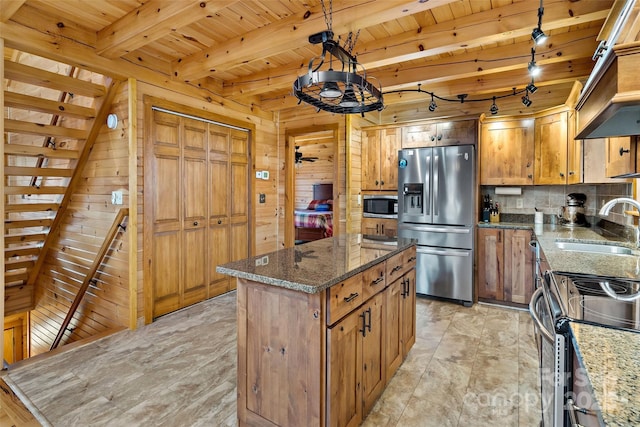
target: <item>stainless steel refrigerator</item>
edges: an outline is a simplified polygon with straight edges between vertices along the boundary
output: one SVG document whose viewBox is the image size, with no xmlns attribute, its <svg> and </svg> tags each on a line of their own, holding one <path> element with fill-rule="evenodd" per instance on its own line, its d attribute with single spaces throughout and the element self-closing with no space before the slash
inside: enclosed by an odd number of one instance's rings
<svg viewBox="0 0 640 427">
<path fill-rule="evenodd" d="M 398 237 L 417 238 L 416 292 L 420 294 L 441 297 L 461 301 L 465 306 L 473 303 L 473 263 L 476 186 L 475 146 L 471 145 L 461 145 L 399 150 L 398 160 Z"/>
</svg>

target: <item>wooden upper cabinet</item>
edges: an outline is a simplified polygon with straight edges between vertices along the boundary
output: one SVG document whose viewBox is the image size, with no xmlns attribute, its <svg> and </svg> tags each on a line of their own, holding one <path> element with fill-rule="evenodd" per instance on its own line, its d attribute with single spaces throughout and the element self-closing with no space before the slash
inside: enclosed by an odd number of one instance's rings
<svg viewBox="0 0 640 427">
<path fill-rule="evenodd" d="M 535 119 L 535 175 L 534 184 L 539 185 L 567 184 L 568 129 L 567 124 L 568 112 L 559 112 Z"/>
<path fill-rule="evenodd" d="M 368 130 L 364 131 L 364 135 L 362 149 L 362 190 L 397 190 L 397 153 L 401 146 L 401 128 L 389 128 L 385 129 Z"/>
<path fill-rule="evenodd" d="M 533 185 L 534 157 L 534 119 L 517 120 L 494 121 L 482 123 L 480 146 L 480 185 Z"/>
<path fill-rule="evenodd" d="M 607 138 L 599 138 L 595 139 L 586 139 L 582 141 L 582 146 L 584 154 L 584 164 L 583 183 L 587 184 L 629 182 L 628 178 L 608 178 L 606 171 L 610 145 Z"/>
<path fill-rule="evenodd" d="M 463 120 L 459 121 L 432 123 L 412 126 L 403 127 L 402 148 L 416 148 L 434 146 L 475 144 L 477 141 L 477 122 L 474 120 Z"/>
<path fill-rule="evenodd" d="M 635 173 L 637 169 L 637 142 L 636 137 L 624 136 L 626 137 L 609 137 L 606 143 L 606 177 L 614 177 L 627 174 Z"/>
<path fill-rule="evenodd" d="M 567 136 L 568 140 L 567 145 L 567 184 L 577 184 L 583 182 L 583 147 L 582 140 L 575 140 L 577 121 L 577 112 L 574 110 L 568 112 L 567 131 Z"/>
</svg>

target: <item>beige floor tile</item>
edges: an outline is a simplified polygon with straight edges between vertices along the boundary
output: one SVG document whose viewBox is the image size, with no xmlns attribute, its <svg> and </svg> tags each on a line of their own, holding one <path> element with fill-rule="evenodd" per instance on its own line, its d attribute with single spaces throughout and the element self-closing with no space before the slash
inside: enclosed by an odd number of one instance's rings
<svg viewBox="0 0 640 427">
<path fill-rule="evenodd" d="M 135 331 L 124 331 L 20 369 L 10 370 L 8 375 L 55 426 L 80 425 L 104 426 L 119 425 L 218 426 L 236 426 L 236 293 L 230 293 L 163 317 Z M 537 399 L 538 364 L 531 320 L 526 312 L 480 304 L 468 308 L 457 304 L 419 297 L 417 301 L 417 330 L 416 343 L 363 424 L 367 427 L 520 426 L 537 426 L 540 418 Z"/>
</svg>

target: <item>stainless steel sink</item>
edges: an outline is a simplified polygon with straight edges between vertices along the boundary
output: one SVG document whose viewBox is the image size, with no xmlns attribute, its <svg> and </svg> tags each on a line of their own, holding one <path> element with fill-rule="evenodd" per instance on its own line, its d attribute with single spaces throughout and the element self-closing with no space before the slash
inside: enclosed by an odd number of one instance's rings
<svg viewBox="0 0 640 427">
<path fill-rule="evenodd" d="M 601 254 L 622 255 L 634 255 L 636 254 L 634 250 L 630 248 L 614 244 L 608 244 L 586 243 L 578 242 L 556 241 L 556 246 L 560 249 L 567 251 L 572 251 Z"/>
</svg>

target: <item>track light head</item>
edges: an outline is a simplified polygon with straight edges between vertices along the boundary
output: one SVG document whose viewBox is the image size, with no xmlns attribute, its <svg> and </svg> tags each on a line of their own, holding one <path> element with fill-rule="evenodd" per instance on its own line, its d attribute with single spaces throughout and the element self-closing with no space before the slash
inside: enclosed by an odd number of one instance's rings
<svg viewBox="0 0 640 427">
<path fill-rule="evenodd" d="M 534 42 L 536 45 L 540 45 L 544 43 L 547 39 L 547 35 L 542 31 L 540 27 L 537 27 L 532 30 L 531 37 Z"/>
<path fill-rule="evenodd" d="M 430 112 L 434 112 L 437 108 L 437 105 L 434 99 L 434 95 L 432 93 L 431 101 L 428 108 Z"/>
<path fill-rule="evenodd" d="M 493 103 L 490 108 L 490 112 L 492 115 L 496 115 L 497 114 L 499 110 L 497 105 L 496 104 L 496 98 L 494 95 L 493 99 Z"/>
<path fill-rule="evenodd" d="M 532 79 L 531 83 L 526 86 L 526 90 L 530 93 L 532 94 L 536 92 L 538 88 L 536 87 Z"/>
<path fill-rule="evenodd" d="M 528 65 L 528 69 L 529 73 L 532 77 L 535 77 L 539 75 L 541 71 L 540 67 L 538 66 L 537 66 L 536 62 L 532 60 Z"/>
<path fill-rule="evenodd" d="M 527 90 L 522 98 L 522 102 L 525 107 L 529 107 L 532 103 L 533 102 L 529 99 L 528 92 Z"/>
</svg>

